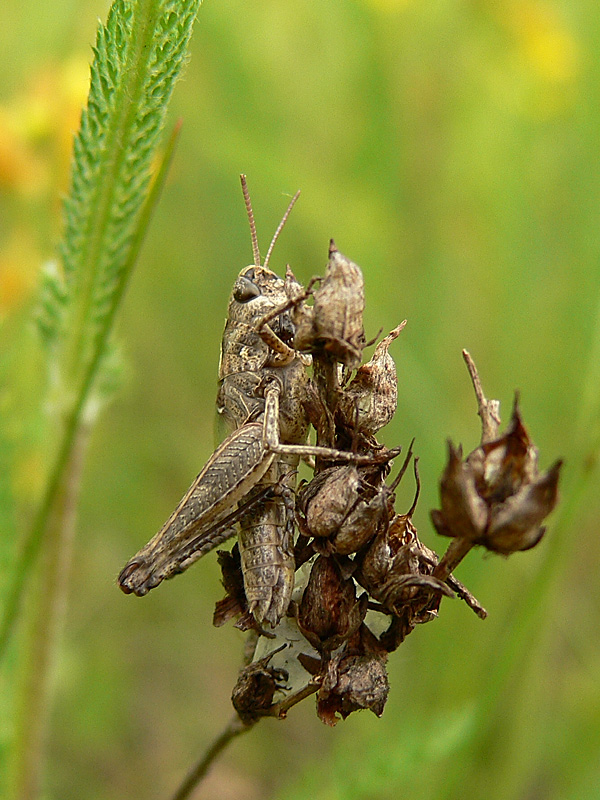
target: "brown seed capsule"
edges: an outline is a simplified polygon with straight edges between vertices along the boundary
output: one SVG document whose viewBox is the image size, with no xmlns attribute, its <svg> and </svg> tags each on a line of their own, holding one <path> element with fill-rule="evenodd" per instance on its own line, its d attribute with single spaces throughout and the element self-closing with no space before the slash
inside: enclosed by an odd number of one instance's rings
<svg viewBox="0 0 600 800">
<path fill-rule="evenodd" d="M 387 496 L 385 491 L 379 491 L 369 500 L 360 499 L 345 519 L 331 540 L 333 550 L 340 555 L 349 555 L 357 552 L 369 541 L 374 538 L 380 527 L 387 518 Z"/>
<path fill-rule="evenodd" d="M 213 618 L 213 626 L 220 627 L 231 619 L 242 616 L 236 626 L 243 630 L 253 627 L 253 618 L 249 611 L 244 588 L 239 549 L 236 543 L 231 552 L 218 550 L 218 560 L 222 573 L 222 583 L 226 593 L 226 597 L 216 603 Z"/>
<path fill-rule="evenodd" d="M 270 667 L 269 662 L 274 653 L 268 655 L 242 669 L 232 693 L 232 702 L 234 707 L 242 720 L 249 723 L 264 715 L 272 705 L 274 695 L 277 690 L 283 690 L 288 679 L 288 674 L 285 670 Z"/>
<path fill-rule="evenodd" d="M 380 465 L 374 469 L 366 470 L 350 465 L 329 468 L 317 474 L 300 495 L 299 506 L 305 517 L 305 534 L 319 538 L 328 537 L 330 551 L 345 555 L 356 552 L 375 536 L 387 512 L 388 496 L 382 479 L 388 467 Z"/>
<path fill-rule="evenodd" d="M 351 429 L 356 429 L 368 435 L 373 435 L 390 422 L 397 410 L 397 377 L 395 364 L 388 351 L 391 343 L 396 339 L 406 324 L 405 320 L 378 344 L 370 361 L 360 366 L 353 380 L 340 394 L 337 417 L 342 426 Z"/>
<path fill-rule="evenodd" d="M 354 711 L 369 709 L 378 717 L 382 716 L 389 691 L 389 685 L 384 660 L 380 657 L 373 655 L 343 655 L 331 660 L 317 697 L 317 712 L 320 719 L 327 725 L 334 726 L 338 720 L 337 713 L 345 720 Z"/>
<path fill-rule="evenodd" d="M 410 514 L 396 515 L 388 527 L 381 531 L 361 559 L 357 580 L 366 588 L 374 599 L 379 601 L 385 609 L 396 615 L 410 614 L 415 617 L 415 623 L 427 621 L 432 617 L 428 611 L 424 616 L 420 613 L 427 605 L 427 598 L 444 595 L 452 597 L 453 593 L 445 583 L 433 577 L 431 573 L 437 562 L 437 556 L 419 541 L 416 529 L 410 518 Z M 408 608 L 413 600 L 418 597 L 422 599 L 413 609 Z"/>
<path fill-rule="evenodd" d="M 359 568 L 356 578 L 385 609 L 393 614 L 405 617 L 409 625 L 431 620 L 431 611 L 438 607 L 430 601 L 443 595 L 454 596 L 452 592 L 445 583 L 431 576 L 437 562 L 437 556 L 419 540 L 412 518 L 418 500 L 420 485 L 416 458 L 414 465 L 417 487 L 413 503 L 407 514 L 396 514 L 390 523 L 380 531 L 372 544 L 359 558 Z M 410 450 L 401 474 L 407 466 L 411 455 Z"/>
<path fill-rule="evenodd" d="M 311 308 L 303 305 L 293 316 L 296 332 L 293 346 L 298 350 L 314 352 L 324 351 L 329 353 L 338 361 L 351 369 L 358 367 L 365 342 L 363 323 L 364 301 L 364 281 L 360 268 L 337 250 L 335 243 L 331 239 L 329 251 L 329 260 L 326 274 L 319 289 L 314 293 L 314 304 Z"/>
<path fill-rule="evenodd" d="M 298 611 L 298 625 L 305 638 L 320 652 L 328 653 L 336 649 L 357 631 L 366 614 L 368 598 L 365 592 L 357 602 L 354 581 L 350 578 L 344 579 L 335 559 L 320 555 L 314 563 Z"/>
<path fill-rule="evenodd" d="M 558 483 L 562 462 L 558 461 L 544 474 L 538 472 L 538 453 L 523 425 L 516 398 L 512 419 L 506 434 L 491 442 L 486 442 L 470 454 L 463 463 L 462 454 L 450 444 L 448 462 L 440 483 L 441 510 L 432 511 L 432 522 L 441 535 L 462 538 L 504 555 L 534 547 L 541 539 L 545 530 L 540 524 L 556 505 L 558 494 Z"/>
<path fill-rule="evenodd" d="M 354 464 L 340 467 L 333 467 L 320 472 L 308 485 L 301 494 L 300 501 L 300 507 L 305 513 L 307 532 L 311 535 L 317 537 L 330 537 L 336 533 L 358 500 L 358 492 L 360 483 L 357 469 Z"/>
</svg>

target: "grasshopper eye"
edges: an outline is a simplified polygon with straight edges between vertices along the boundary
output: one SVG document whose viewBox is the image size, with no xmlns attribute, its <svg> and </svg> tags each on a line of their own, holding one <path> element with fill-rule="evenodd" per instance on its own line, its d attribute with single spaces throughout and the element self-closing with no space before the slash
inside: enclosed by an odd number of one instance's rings
<svg viewBox="0 0 600 800">
<path fill-rule="evenodd" d="M 233 298 L 238 302 L 243 304 L 260 295 L 261 293 L 258 287 L 250 280 L 242 275 L 237 281 L 233 291 Z"/>
</svg>

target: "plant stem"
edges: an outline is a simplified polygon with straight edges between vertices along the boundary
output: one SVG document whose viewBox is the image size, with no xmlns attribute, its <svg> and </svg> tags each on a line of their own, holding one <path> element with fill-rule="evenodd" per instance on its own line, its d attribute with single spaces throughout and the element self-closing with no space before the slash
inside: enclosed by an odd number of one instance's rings
<svg viewBox="0 0 600 800">
<path fill-rule="evenodd" d="M 164 154 L 140 216 L 139 224 L 135 231 L 123 272 L 123 279 L 115 296 L 115 301 L 107 317 L 106 327 L 97 344 L 97 348 L 86 372 L 72 410 L 68 413 L 60 446 L 47 486 L 45 494 L 31 529 L 26 537 L 21 552 L 12 585 L 9 590 L 3 617 L 0 624 L 0 659 L 2 659 L 19 613 L 19 608 L 26 583 L 38 556 L 50 514 L 57 500 L 70 456 L 73 450 L 78 428 L 85 413 L 85 408 L 90 396 L 114 321 L 131 272 L 138 256 L 153 212 L 160 197 L 181 129 L 181 121 L 178 121 L 169 138 Z"/>
<path fill-rule="evenodd" d="M 474 546 L 472 541 L 465 538 L 459 537 L 452 539 L 446 551 L 433 572 L 433 576 L 444 582 Z"/>
<path fill-rule="evenodd" d="M 191 770 L 170 800 L 186 800 L 205 776 L 217 757 L 230 743 L 234 739 L 240 735 L 252 729 L 256 721 L 246 724 L 236 713 L 229 722 L 223 731 L 214 739 L 202 757 Z"/>
<path fill-rule="evenodd" d="M 80 426 L 76 433 L 73 447 L 49 517 L 42 559 L 39 564 L 36 591 L 32 596 L 29 611 L 30 624 L 28 628 L 17 713 L 17 732 L 14 752 L 12 794 L 15 800 L 32 800 L 38 796 L 43 767 L 46 736 L 50 709 L 50 694 L 53 665 L 64 618 L 77 508 L 85 450 L 89 436 L 88 426 Z"/>
</svg>

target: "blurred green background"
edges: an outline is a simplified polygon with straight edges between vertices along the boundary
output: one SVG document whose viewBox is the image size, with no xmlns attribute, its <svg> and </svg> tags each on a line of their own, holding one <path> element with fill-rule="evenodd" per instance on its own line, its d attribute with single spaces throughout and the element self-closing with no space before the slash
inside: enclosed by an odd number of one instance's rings
<svg viewBox="0 0 600 800">
<path fill-rule="evenodd" d="M 575 514 L 551 517 L 549 533 L 538 549 L 505 560 L 473 552 L 457 573 L 491 613 L 484 623 L 460 603 L 445 601 L 438 621 L 417 630 L 389 660 L 391 692 L 384 716 L 354 715 L 331 731 L 316 719 L 312 698 L 293 710 L 286 722 L 264 721 L 218 761 L 197 798 L 423 798 L 572 799 L 600 797 L 599 494 L 593 487 L 574 504 L 595 432 L 585 422 L 598 394 L 592 349 L 600 288 L 600 6 L 590 0 L 437 0 L 425 3 L 408 0 L 205 0 L 199 14 L 187 69 L 174 94 L 169 119 L 185 121 L 174 165 L 123 307 L 118 332 L 127 362 L 125 385 L 103 415 L 94 434 L 86 465 L 66 629 L 55 675 L 56 697 L 51 729 L 48 797 L 102 800 L 123 797 L 165 798 L 230 715 L 230 693 L 241 660 L 242 634 L 211 626 L 213 603 L 222 593 L 213 556 L 142 600 L 122 595 L 114 581 L 121 566 L 157 530 L 214 448 L 213 422 L 219 345 L 230 286 L 239 269 L 253 259 L 238 174 L 247 172 L 263 253 L 295 189 L 303 193 L 276 247 L 270 266 L 281 272 L 289 261 L 301 281 L 324 271 L 329 237 L 364 270 L 367 294 L 366 329 L 370 337 L 408 317 L 408 326 L 392 348 L 399 374 L 399 414 L 381 436 L 390 447 L 415 437 L 424 487 L 415 520 L 424 541 L 440 552 L 444 546 L 429 525 L 448 435 L 470 450 L 478 443 L 480 423 L 460 348 L 471 350 L 489 396 L 499 398 L 507 420 L 515 387 L 521 390 L 523 416 L 547 466 L 560 455 L 567 459 L 562 501 Z M 41 492 L 49 457 L 43 420 L 41 358 L 29 321 L 40 263 L 52 257 L 60 232 L 60 198 L 67 185 L 70 141 L 84 97 L 97 17 L 105 18 L 109 3 L 96 0 L 6 0 L 0 30 L 0 318 L 4 327 L 2 361 L 18 379 L 0 391 L 4 428 L 0 468 L 11 469 L 10 488 L 18 500 L 15 529 L 25 528 Z M 408 507 L 413 490 L 408 480 L 397 505 Z"/>
</svg>

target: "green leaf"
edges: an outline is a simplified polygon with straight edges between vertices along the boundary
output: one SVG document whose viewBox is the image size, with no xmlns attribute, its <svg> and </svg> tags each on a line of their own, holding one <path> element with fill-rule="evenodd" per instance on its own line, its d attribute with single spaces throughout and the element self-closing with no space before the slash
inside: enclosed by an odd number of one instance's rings
<svg viewBox="0 0 600 800">
<path fill-rule="evenodd" d="M 64 205 L 64 235 L 59 249 L 62 269 L 47 268 L 42 279 L 38 325 L 47 348 L 49 366 L 56 384 L 52 387 L 54 406 L 62 413 L 63 433 L 34 524 L 25 540 L 7 597 L 0 632 L 0 655 L 4 649 L 16 617 L 26 580 L 37 557 L 81 424 L 91 422 L 89 411 L 98 407 L 93 390 L 105 395 L 114 383 L 114 359 L 105 358 L 115 315 L 137 255 L 174 146 L 174 135 L 154 185 L 151 189 L 152 165 L 157 153 L 169 98 L 183 64 L 200 0 L 114 0 L 105 26 L 100 26 L 95 44 L 88 100 L 75 141 L 70 190 Z"/>
<path fill-rule="evenodd" d="M 118 0 L 112 5 L 106 25 L 98 31 L 87 106 L 82 114 L 80 130 L 75 140 L 70 194 L 65 203 L 65 233 L 60 249 L 64 272 L 69 320 L 65 333 L 62 370 L 69 385 L 80 380 L 95 351 L 102 346 L 115 306 L 122 293 L 121 286 L 128 276 L 126 265 L 150 182 L 151 170 L 169 98 L 182 65 L 199 0 L 129 2 Z"/>
</svg>

